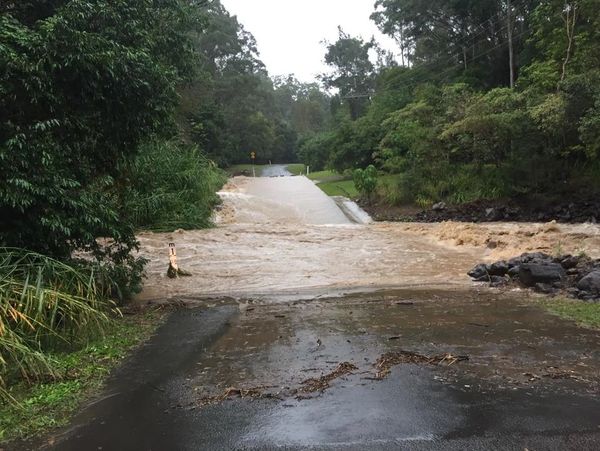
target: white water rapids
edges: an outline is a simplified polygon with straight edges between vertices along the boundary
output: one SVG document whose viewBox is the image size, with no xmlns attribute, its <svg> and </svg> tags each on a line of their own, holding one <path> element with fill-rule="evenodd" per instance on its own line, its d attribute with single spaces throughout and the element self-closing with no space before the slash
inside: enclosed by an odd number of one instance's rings
<svg viewBox="0 0 600 451">
<path fill-rule="evenodd" d="M 145 288 L 140 296 L 140 300 L 154 300 L 216 297 L 253 298 L 289 298 L 330 294 L 379 288 L 432 286 L 465 287 L 471 284 L 465 272 L 481 260 L 515 255 L 526 250 L 550 251 L 559 244 L 564 252 L 583 248 L 592 255 L 600 248 L 600 230 L 597 225 L 565 226 L 530 224 L 498 224 L 482 225 L 453 223 L 431 224 L 392 223 L 358 224 L 351 222 L 336 203 L 305 177 L 237 178 L 231 180 L 220 194 L 224 203 L 215 215 L 216 228 L 168 233 L 140 233 L 141 254 L 149 259 Z M 168 245 L 172 241 L 177 247 L 179 266 L 194 275 L 171 280 L 166 277 L 168 262 Z M 348 206 L 354 213 L 349 217 L 367 218 L 356 206 Z M 493 249 L 489 249 L 490 240 L 495 240 Z"/>
</svg>

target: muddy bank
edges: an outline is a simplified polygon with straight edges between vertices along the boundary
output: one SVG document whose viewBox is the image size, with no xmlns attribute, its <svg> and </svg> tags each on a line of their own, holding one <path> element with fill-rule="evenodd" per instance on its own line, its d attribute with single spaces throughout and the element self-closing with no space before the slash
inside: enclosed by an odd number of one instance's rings
<svg viewBox="0 0 600 451">
<path fill-rule="evenodd" d="M 360 204 L 376 221 L 404 221 L 431 222 L 454 221 L 479 223 L 504 221 L 511 222 L 543 222 L 556 221 L 560 223 L 595 223 L 600 221 L 600 201 L 596 196 L 584 199 L 576 198 L 561 200 L 531 199 L 496 200 L 492 201 L 483 200 L 459 205 L 447 205 L 443 203 L 436 204 L 434 208 L 423 210 L 413 207 L 390 207 L 383 204 Z"/>
</svg>

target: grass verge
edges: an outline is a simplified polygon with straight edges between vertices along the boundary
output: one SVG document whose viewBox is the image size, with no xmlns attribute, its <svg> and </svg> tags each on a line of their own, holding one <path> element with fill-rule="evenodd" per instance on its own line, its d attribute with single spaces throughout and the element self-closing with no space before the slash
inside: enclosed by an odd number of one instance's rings
<svg viewBox="0 0 600 451">
<path fill-rule="evenodd" d="M 234 165 L 226 169 L 229 176 L 240 175 L 252 176 L 253 172 L 252 170 L 253 166 L 252 164 L 240 164 Z M 265 165 L 254 165 L 254 169 L 257 177 L 259 177 L 262 175 L 262 171 Z"/>
<path fill-rule="evenodd" d="M 584 302 L 580 300 L 575 300 L 559 298 L 557 299 L 550 299 L 542 301 L 542 305 L 550 312 L 563 318 L 575 321 L 582 326 L 599 329 L 600 327 L 600 304 Z"/>
<path fill-rule="evenodd" d="M 66 425 L 83 401 L 95 395 L 102 386 L 112 369 L 135 347 L 150 337 L 164 316 L 164 312 L 155 310 L 127 316 L 115 320 L 105 331 L 104 338 L 97 339 L 78 351 L 69 353 L 58 353 L 49 355 L 64 376 L 60 380 L 39 382 L 28 384 L 24 381 L 8 387 L 8 392 L 19 404 L 3 403 L 0 407 L 0 444 L 15 440 L 24 440 L 49 431 L 54 428 Z"/>
<path fill-rule="evenodd" d="M 325 170 L 323 171 L 311 172 L 308 176 L 308 178 L 319 183 L 333 182 L 345 180 L 350 180 L 351 178 L 350 176 L 346 176 L 337 172 L 329 170 Z"/>
<path fill-rule="evenodd" d="M 317 186 L 329 196 L 343 196 L 354 199 L 360 196 L 352 180 L 342 180 L 343 181 L 317 183 Z"/>
<path fill-rule="evenodd" d="M 286 167 L 287 170 L 295 176 L 305 174 L 306 170 L 305 165 L 300 163 L 295 163 L 297 164 L 288 164 Z"/>
</svg>

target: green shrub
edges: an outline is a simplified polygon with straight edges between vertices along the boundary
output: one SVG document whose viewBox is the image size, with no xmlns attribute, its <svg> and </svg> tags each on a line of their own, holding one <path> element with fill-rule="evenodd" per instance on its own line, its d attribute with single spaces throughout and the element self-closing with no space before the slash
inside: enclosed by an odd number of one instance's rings
<svg viewBox="0 0 600 451">
<path fill-rule="evenodd" d="M 377 185 L 377 176 L 378 178 L 377 169 L 373 165 L 369 165 L 366 169 L 356 169 L 353 173 L 353 179 L 355 187 L 362 197 L 366 197 L 370 201 L 373 193 Z"/>
<path fill-rule="evenodd" d="M 207 158 L 195 147 L 181 146 L 173 142 L 163 142 L 157 141 L 144 144 L 140 150 L 140 154 L 133 164 L 130 178 L 131 186 L 125 198 L 125 211 L 137 228 L 159 231 L 170 231 L 178 228 L 189 229 L 210 227 L 213 208 L 221 201 L 215 192 L 226 182 L 226 176 Z"/>
<path fill-rule="evenodd" d="M 7 379 L 19 378 L 35 380 L 59 375 L 52 361 L 45 353 L 50 350 L 69 348 L 100 334 L 110 322 L 111 315 L 118 311 L 109 297 L 114 282 L 95 265 L 80 263 L 67 264 L 36 253 L 14 248 L 0 248 L 0 388 L 7 383 Z"/>
</svg>

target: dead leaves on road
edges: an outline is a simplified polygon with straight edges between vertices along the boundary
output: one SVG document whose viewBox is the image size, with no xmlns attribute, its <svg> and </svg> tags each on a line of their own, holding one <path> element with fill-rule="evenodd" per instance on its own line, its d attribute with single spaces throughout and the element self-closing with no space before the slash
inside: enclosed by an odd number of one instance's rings
<svg viewBox="0 0 600 451">
<path fill-rule="evenodd" d="M 281 399 L 292 396 L 299 400 L 311 398 L 310 394 L 318 392 L 322 393 L 330 387 L 332 382 L 339 378 L 350 375 L 359 370 L 355 364 L 346 361 L 338 364 L 332 371 L 319 377 L 310 378 L 303 380 L 298 388 L 285 390 L 284 392 L 272 393 L 264 390 L 274 387 L 263 386 L 247 388 L 228 387 L 220 394 L 212 396 L 206 396 L 200 399 L 199 406 L 205 406 L 219 404 L 225 401 L 237 398 L 244 399 L 263 399 L 267 398 Z M 382 354 L 373 365 L 376 371 L 375 376 L 369 379 L 382 380 L 391 372 L 392 367 L 401 364 L 439 365 L 450 366 L 458 362 L 468 360 L 468 356 L 455 355 L 450 353 L 441 354 L 433 356 L 427 356 L 408 351 L 395 351 Z"/>
<path fill-rule="evenodd" d="M 440 365 L 450 366 L 458 362 L 468 360 L 469 356 L 459 355 L 455 355 L 448 353 L 432 356 L 430 357 L 408 351 L 394 351 L 383 354 L 374 364 L 376 371 L 375 379 L 382 380 L 391 372 L 391 368 L 400 364 L 417 364 Z"/>
<path fill-rule="evenodd" d="M 358 367 L 349 362 L 342 362 L 331 372 L 318 378 L 311 378 L 304 380 L 301 384 L 302 386 L 299 390 L 300 392 L 311 393 L 318 391 L 323 391 L 330 387 L 330 383 L 334 380 L 345 375 L 351 374 L 354 371 L 358 370 Z"/>
</svg>

